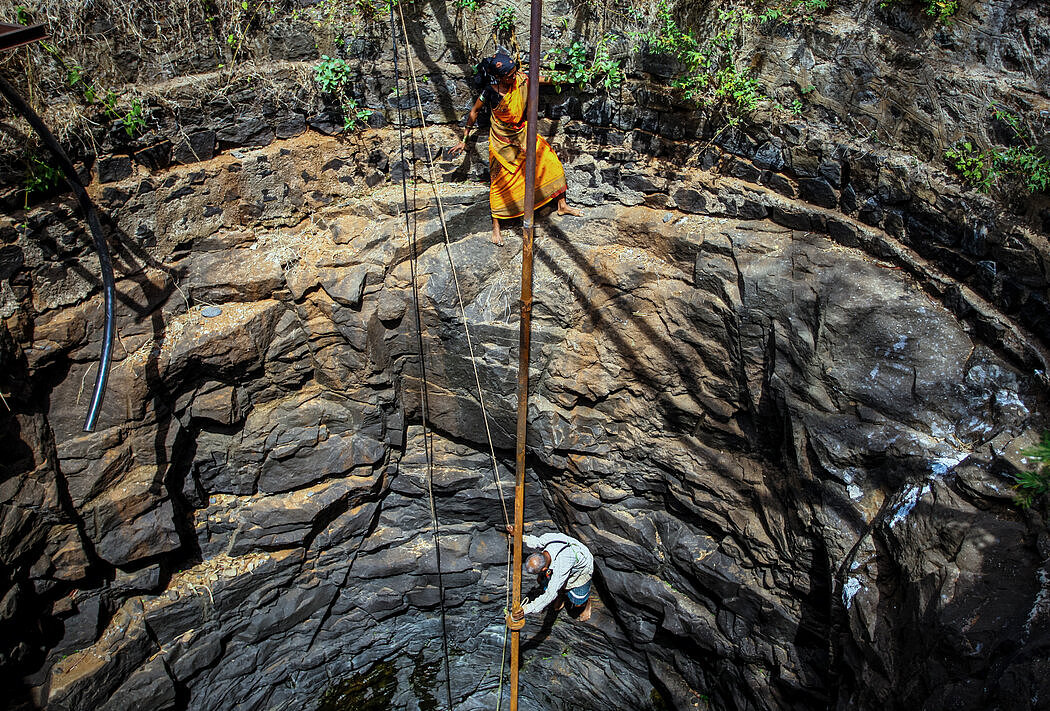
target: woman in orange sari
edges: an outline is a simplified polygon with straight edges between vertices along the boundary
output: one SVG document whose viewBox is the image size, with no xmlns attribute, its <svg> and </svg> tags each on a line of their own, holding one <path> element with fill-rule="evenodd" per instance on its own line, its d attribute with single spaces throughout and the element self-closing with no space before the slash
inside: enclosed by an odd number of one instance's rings
<svg viewBox="0 0 1050 711">
<path fill-rule="evenodd" d="M 467 119 L 463 139 L 449 153 L 454 155 L 465 148 L 467 138 L 481 111 L 488 105 L 492 112 L 489 136 L 489 156 L 491 180 L 490 195 L 490 207 L 493 220 L 492 242 L 502 245 L 499 220 L 522 216 L 524 211 L 525 183 L 525 149 L 527 122 L 525 113 L 529 80 L 507 53 L 501 52 L 483 61 L 481 69 L 492 81 L 475 103 Z M 568 206 L 565 195 L 567 187 L 562 164 L 546 140 L 537 134 L 537 154 L 535 192 L 535 208 L 557 199 L 558 215 L 569 214 L 581 217 L 581 212 Z M 541 77 L 541 84 L 548 83 Z"/>
</svg>

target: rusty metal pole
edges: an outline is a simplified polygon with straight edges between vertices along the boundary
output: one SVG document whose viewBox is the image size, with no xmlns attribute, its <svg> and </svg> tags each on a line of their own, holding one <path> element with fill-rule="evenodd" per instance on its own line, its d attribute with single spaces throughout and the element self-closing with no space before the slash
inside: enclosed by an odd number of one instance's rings
<svg viewBox="0 0 1050 711">
<path fill-rule="evenodd" d="M 519 338 L 518 402 L 516 436 L 516 476 L 514 518 L 512 612 L 521 608 L 522 542 L 524 510 L 524 485 L 531 329 L 535 192 L 538 98 L 539 90 L 540 34 L 542 0 L 531 0 L 531 11 L 527 114 L 524 213 Z M 510 711 L 517 711 L 519 679 L 519 653 L 520 631 L 511 630 L 511 658 Z"/>
</svg>

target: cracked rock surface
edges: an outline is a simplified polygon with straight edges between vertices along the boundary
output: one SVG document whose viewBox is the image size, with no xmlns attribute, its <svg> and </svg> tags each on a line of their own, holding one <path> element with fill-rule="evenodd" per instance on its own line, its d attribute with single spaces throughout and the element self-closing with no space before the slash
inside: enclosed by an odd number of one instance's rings
<svg viewBox="0 0 1050 711">
<path fill-rule="evenodd" d="M 814 229 L 661 207 L 606 205 L 579 218 L 542 214 L 537 238 L 526 519 L 534 532 L 558 528 L 584 540 L 596 555 L 595 614 L 586 624 L 554 611 L 522 633 L 526 708 L 870 708 L 927 703 L 1035 709 L 1045 681 L 1046 555 L 1041 519 L 1014 506 L 1010 485 L 1045 385 L 1004 350 L 983 340 L 910 269 Z M 40 302 L 30 341 L 5 343 L 47 406 L 15 415 L 23 456 L 37 463 L 6 483 L 3 547 L 9 560 L 42 552 L 4 602 L 8 620 L 73 587 L 43 611 L 53 627 L 38 633 L 47 651 L 22 681 L 37 703 L 52 708 L 264 709 L 372 701 L 413 708 L 492 708 L 500 686 L 507 551 L 500 492 L 511 495 L 520 240 L 508 230 L 503 248 L 488 243 L 484 184 L 439 187 L 455 238 L 446 248 L 434 208 L 421 197 L 412 204 L 434 470 L 425 459 L 409 241 L 397 215 L 400 189 L 367 188 L 301 214 L 294 207 L 249 230 L 237 222 L 167 232 L 167 249 L 144 252 L 117 230 L 120 347 L 98 433 L 79 433 L 78 394 L 93 365 L 100 314 L 95 300 Z M 332 139 L 308 137 L 195 167 L 212 175 L 192 195 L 206 196 L 282 156 L 303 166 L 338 148 Z M 177 168 L 164 188 L 135 192 L 111 212 L 117 225 L 196 179 Z M 36 279 L 60 264 L 74 282 L 86 278 L 75 253 L 58 262 L 29 258 L 24 269 Z M 494 475 L 472 365 L 482 386 L 500 480 Z M 878 231 L 857 224 L 858 239 L 879 240 Z M 56 524 L 32 526 L 43 510 Z M 439 525 L 436 549 L 430 500 Z"/>
</svg>

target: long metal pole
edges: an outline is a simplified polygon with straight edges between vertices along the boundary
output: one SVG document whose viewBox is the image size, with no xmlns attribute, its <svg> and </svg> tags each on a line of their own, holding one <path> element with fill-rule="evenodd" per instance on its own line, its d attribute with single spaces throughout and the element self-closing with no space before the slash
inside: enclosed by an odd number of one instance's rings
<svg viewBox="0 0 1050 711">
<path fill-rule="evenodd" d="M 522 540 L 524 509 L 524 485 L 531 329 L 535 192 L 537 126 L 540 54 L 540 33 L 542 0 L 531 0 L 531 11 L 527 114 L 525 181 L 519 346 L 518 399 L 516 438 L 516 473 L 513 555 L 512 611 L 520 610 L 522 573 Z M 510 711 L 517 711 L 519 680 L 519 653 L 520 631 L 511 629 L 511 656 Z"/>
</svg>

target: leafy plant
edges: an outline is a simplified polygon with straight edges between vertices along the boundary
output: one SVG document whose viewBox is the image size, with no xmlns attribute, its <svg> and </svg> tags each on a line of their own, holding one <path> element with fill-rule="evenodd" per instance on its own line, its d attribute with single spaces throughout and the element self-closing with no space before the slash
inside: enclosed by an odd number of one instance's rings
<svg viewBox="0 0 1050 711">
<path fill-rule="evenodd" d="M 493 29 L 498 33 L 510 33 L 514 28 L 516 20 L 516 11 L 514 7 L 510 5 L 506 5 L 497 12 L 493 24 Z"/>
<path fill-rule="evenodd" d="M 367 108 L 360 107 L 356 99 L 350 98 L 343 99 L 342 105 L 344 120 L 344 130 L 349 131 L 356 127 L 358 123 L 364 124 L 375 111 Z"/>
<path fill-rule="evenodd" d="M 966 182 L 983 192 L 988 192 L 993 184 L 995 177 L 995 170 L 987 155 L 968 141 L 957 143 L 957 144 L 945 151 L 945 157 L 956 171 L 960 173 Z"/>
<path fill-rule="evenodd" d="M 370 21 L 382 20 L 387 15 L 390 8 L 398 4 L 398 0 L 352 0 L 351 14 L 359 14 L 365 21 Z"/>
<path fill-rule="evenodd" d="M 762 16 L 737 8 L 718 10 L 719 26 L 715 34 L 702 39 L 678 25 L 668 0 L 661 0 L 657 6 L 655 20 L 647 31 L 631 34 L 651 53 L 672 55 L 684 65 L 685 71 L 672 80 L 672 86 L 681 92 L 683 97 L 700 105 L 719 101 L 726 107 L 730 120 L 738 120 L 741 115 L 755 109 L 760 101 L 766 98 L 750 68 L 737 69 L 738 61 L 737 54 L 744 27 L 763 18 L 782 17 L 785 10 L 779 8 L 772 14 Z M 783 5 L 788 9 L 806 0 L 789 0 Z"/>
<path fill-rule="evenodd" d="M 343 59 L 322 55 L 322 61 L 315 67 L 314 78 L 322 92 L 334 95 L 338 100 L 342 109 L 344 125 L 344 130 L 349 131 L 356 127 L 359 123 L 364 123 L 375 111 L 360 106 L 357 100 L 348 94 L 353 73 L 351 66 Z"/>
<path fill-rule="evenodd" d="M 544 62 L 548 68 L 548 78 L 553 82 L 566 83 L 576 85 L 582 85 L 590 79 L 586 58 L 586 49 L 584 44 L 578 40 L 568 46 L 555 48 L 545 55 Z M 567 69 L 561 70 L 555 69 L 558 64 L 567 65 Z"/>
<path fill-rule="evenodd" d="M 926 14 L 937 19 L 937 21 L 944 23 L 950 23 L 957 12 L 959 4 L 957 0 L 921 0 Z M 886 8 L 899 0 L 880 0 L 880 7 Z"/>
<path fill-rule="evenodd" d="M 1033 143 L 1030 133 L 1020 117 L 992 103 L 990 107 L 993 118 L 1010 127 L 1016 145 L 994 147 L 987 151 L 981 150 L 968 141 L 958 143 L 945 152 L 945 157 L 956 171 L 960 173 L 966 182 L 983 192 L 989 192 L 998 184 L 1004 181 L 1020 185 L 1030 194 L 1050 189 L 1050 158 L 1041 147 Z"/>
<path fill-rule="evenodd" d="M 461 9 L 468 10 L 472 12 L 476 12 L 480 4 L 480 0 L 455 0 L 455 6 Z"/>
<path fill-rule="evenodd" d="M 1041 442 L 1037 446 L 1021 452 L 1021 454 L 1036 465 L 1033 471 L 1022 472 L 1014 476 L 1016 483 L 1015 488 L 1018 492 L 1018 502 L 1025 508 L 1030 507 L 1036 498 L 1050 492 L 1050 433 L 1044 432 Z"/>
<path fill-rule="evenodd" d="M 233 4 L 232 11 L 226 10 L 220 13 L 212 2 L 205 2 L 204 7 L 212 12 L 205 20 L 210 23 L 228 17 L 223 36 L 225 43 L 232 51 L 231 61 L 235 61 L 253 34 L 263 27 L 264 21 L 267 17 L 273 17 L 278 11 L 278 0 L 241 0 Z"/>
<path fill-rule="evenodd" d="M 588 55 L 592 54 L 583 42 L 575 41 L 570 45 L 556 48 L 546 54 L 543 61 L 547 68 L 547 77 L 550 81 L 578 86 L 594 83 L 596 79 L 601 78 L 600 84 L 609 91 L 622 83 L 624 77 L 620 61 L 612 59 L 609 50 L 609 42 L 616 36 L 608 34 L 601 38 L 594 49 L 592 59 L 588 62 Z"/>
<path fill-rule="evenodd" d="M 118 108 L 119 96 L 111 90 L 103 91 L 95 85 L 81 65 L 67 63 L 54 45 L 47 42 L 40 42 L 40 46 L 51 56 L 66 73 L 66 82 L 69 88 L 79 93 L 85 103 L 93 106 L 97 105 L 110 120 L 119 120 L 128 136 L 132 137 L 146 128 L 146 117 L 141 102 L 137 99 L 131 100 L 128 112 L 123 112 Z"/>
<path fill-rule="evenodd" d="M 315 68 L 314 79 L 322 91 L 328 93 L 335 93 L 343 90 L 350 80 L 352 72 L 350 65 L 342 58 L 333 58 L 327 55 L 322 55 L 320 63 Z"/>
<path fill-rule="evenodd" d="M 746 113 L 754 110 L 762 96 L 759 83 L 752 75 L 750 69 L 746 68 L 737 71 L 734 65 L 730 64 L 720 69 L 717 74 L 718 86 L 715 91 L 715 96 L 728 101 L 740 112 Z"/>
<path fill-rule="evenodd" d="M 304 21 L 312 27 L 315 37 L 318 50 L 322 53 L 332 53 L 335 49 L 346 47 L 352 38 L 367 35 L 377 39 L 381 36 L 385 37 L 389 30 L 386 24 L 390 9 L 399 5 L 402 0 L 311 0 L 311 2 L 295 3 L 298 7 L 292 11 L 291 18 L 295 21 Z"/>
<path fill-rule="evenodd" d="M 130 110 L 120 118 L 125 131 L 129 137 L 133 137 L 137 132 L 144 130 L 146 123 L 141 102 L 137 98 L 131 102 Z"/>
<path fill-rule="evenodd" d="M 24 187 L 27 198 L 29 194 L 47 192 L 58 186 L 63 178 L 61 171 L 45 161 L 38 156 L 34 155 L 29 158 L 24 183 Z"/>
</svg>

